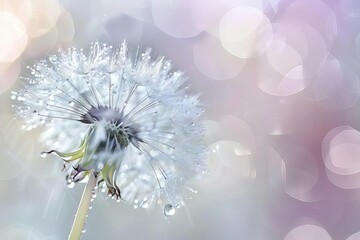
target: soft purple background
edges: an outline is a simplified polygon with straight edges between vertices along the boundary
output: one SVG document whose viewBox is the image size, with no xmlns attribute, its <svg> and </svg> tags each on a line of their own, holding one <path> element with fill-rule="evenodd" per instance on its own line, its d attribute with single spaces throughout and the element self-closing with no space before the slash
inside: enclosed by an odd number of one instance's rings
<svg viewBox="0 0 360 240">
<path fill-rule="evenodd" d="M 21 131 L 21 122 L 12 119 L 10 91 L 20 87 L 19 74 L 26 75 L 25 67 L 62 47 L 74 46 L 87 48 L 92 41 L 97 40 L 116 45 L 125 39 L 134 51 L 148 47 L 172 60 L 177 69 L 185 71 L 196 92 L 201 92 L 201 98 L 207 109 L 204 122 L 208 129 L 206 140 L 209 146 L 208 175 L 193 187 L 199 191 L 173 217 L 166 219 L 159 208 L 151 212 L 108 200 L 99 193 L 90 212 L 84 239 L 192 239 L 311 240 L 360 240 L 360 81 L 360 0 L 185 0 L 90 0 L 0 0 L 0 240 L 61 240 L 67 238 L 83 186 L 67 189 L 59 159 L 40 158 L 39 153 L 43 147 L 37 140 L 41 130 L 30 132 Z"/>
</svg>

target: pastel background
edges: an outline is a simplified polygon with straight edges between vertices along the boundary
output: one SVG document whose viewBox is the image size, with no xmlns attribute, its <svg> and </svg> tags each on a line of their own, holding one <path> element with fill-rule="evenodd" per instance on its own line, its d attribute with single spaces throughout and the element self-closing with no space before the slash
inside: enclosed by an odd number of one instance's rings
<svg viewBox="0 0 360 240">
<path fill-rule="evenodd" d="M 116 45 L 125 39 L 133 50 L 148 47 L 172 60 L 177 69 L 185 71 L 196 92 L 201 92 L 201 98 L 206 107 L 204 122 L 208 129 L 206 140 L 209 146 L 208 173 L 194 188 L 199 192 L 188 200 L 186 207 L 178 210 L 174 216 L 165 219 L 159 207 L 150 212 L 110 200 L 100 194 L 94 202 L 83 238 L 88 240 L 155 239 L 179 239 L 310 240 L 360 240 L 360 234 L 360 24 L 360 0 L 126 0 L 0 0 L 0 240 L 62 240 L 67 238 L 83 187 L 67 188 L 61 169 L 62 165 L 59 159 L 40 158 L 39 152 L 44 148 L 38 141 L 40 130 L 28 132 L 21 129 L 22 123 L 13 119 L 11 91 L 22 85 L 18 75 L 26 75 L 26 65 L 68 46 L 87 47 L 96 40 Z"/>
</svg>

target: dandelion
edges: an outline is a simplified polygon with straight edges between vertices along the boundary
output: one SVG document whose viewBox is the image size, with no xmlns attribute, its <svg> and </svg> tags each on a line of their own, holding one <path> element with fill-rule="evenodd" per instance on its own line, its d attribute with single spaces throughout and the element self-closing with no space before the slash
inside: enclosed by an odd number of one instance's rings
<svg viewBox="0 0 360 240">
<path fill-rule="evenodd" d="M 42 158 L 49 154 L 55 154 L 64 161 L 64 169 L 68 186 L 72 187 L 79 182 L 87 182 L 74 222 L 69 239 L 79 239 L 85 222 L 89 206 L 98 191 L 107 192 L 108 196 L 118 201 L 123 200 L 137 208 L 150 208 L 157 204 L 162 205 L 165 216 L 174 215 L 176 208 L 184 205 L 184 200 L 191 189 L 186 186 L 189 181 L 199 176 L 203 171 L 203 162 L 205 155 L 205 148 L 202 144 L 203 130 L 199 122 L 199 118 L 203 111 L 198 101 L 198 96 L 188 94 L 188 88 L 183 73 L 171 71 L 173 65 L 162 57 L 152 57 L 150 48 L 140 55 L 130 56 L 125 42 L 116 48 L 105 44 L 93 43 L 88 54 L 82 49 L 72 48 L 58 53 L 36 63 L 30 70 L 30 77 L 22 77 L 25 86 L 17 92 L 12 92 L 12 99 L 19 101 L 15 107 L 18 115 L 26 121 L 24 127 L 28 130 L 44 126 L 41 138 L 49 147 L 50 151 L 41 153 Z"/>
</svg>

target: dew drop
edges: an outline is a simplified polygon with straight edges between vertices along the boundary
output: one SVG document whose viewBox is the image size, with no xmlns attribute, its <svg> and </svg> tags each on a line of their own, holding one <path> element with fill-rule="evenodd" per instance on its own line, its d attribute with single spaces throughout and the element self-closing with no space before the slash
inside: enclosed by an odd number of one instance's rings
<svg viewBox="0 0 360 240">
<path fill-rule="evenodd" d="M 90 205 L 88 209 L 90 210 L 94 207 L 91 206 Z"/>
<path fill-rule="evenodd" d="M 102 170 L 104 166 L 104 164 L 102 163 L 98 163 L 97 168 L 100 170 Z"/>
<path fill-rule="evenodd" d="M 67 187 L 70 188 L 74 188 L 75 184 L 73 181 L 68 181 L 67 183 Z"/>
<path fill-rule="evenodd" d="M 92 198 L 96 198 L 97 196 L 96 192 L 93 191 L 92 194 Z"/>
<path fill-rule="evenodd" d="M 73 101 L 69 101 L 68 105 L 69 103 L 69 106 L 74 106 L 74 102 Z"/>
<path fill-rule="evenodd" d="M 163 210 L 164 215 L 167 216 L 173 216 L 175 214 L 176 210 L 174 206 L 170 204 L 169 204 L 165 205 L 165 206 Z"/>
<path fill-rule="evenodd" d="M 149 203 L 149 202 L 145 197 L 144 201 L 139 205 L 143 208 L 148 208 L 150 204 Z"/>
<path fill-rule="evenodd" d="M 86 233 L 86 229 L 84 229 L 83 228 L 82 233 Z"/>
<path fill-rule="evenodd" d="M 40 155 L 41 158 L 46 158 L 47 154 L 46 152 L 41 152 Z"/>
</svg>

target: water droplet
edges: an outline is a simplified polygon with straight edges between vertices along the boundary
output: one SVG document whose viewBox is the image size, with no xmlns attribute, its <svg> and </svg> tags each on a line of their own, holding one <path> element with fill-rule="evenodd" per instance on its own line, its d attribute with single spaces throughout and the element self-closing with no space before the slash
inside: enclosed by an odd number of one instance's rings
<svg viewBox="0 0 360 240">
<path fill-rule="evenodd" d="M 92 194 L 92 198 L 96 198 L 97 196 L 96 192 L 93 191 Z"/>
<path fill-rule="evenodd" d="M 148 201 L 144 201 L 141 205 L 142 208 L 146 209 L 150 206 L 149 205 Z"/>
<path fill-rule="evenodd" d="M 163 212 L 165 216 L 173 216 L 175 214 L 176 210 L 174 206 L 170 204 L 166 204 L 168 205 L 165 205 Z"/>
<path fill-rule="evenodd" d="M 74 188 L 75 184 L 73 181 L 68 181 L 67 183 L 67 187 L 70 188 Z"/>
<path fill-rule="evenodd" d="M 140 205 L 142 208 L 148 208 L 150 206 L 149 202 L 147 198 L 144 198 L 144 199 Z"/>
<path fill-rule="evenodd" d="M 89 206 L 89 210 L 90 210 L 94 207 L 91 206 Z"/>
<path fill-rule="evenodd" d="M 69 103 L 69 106 L 74 106 L 74 102 L 73 101 L 69 101 L 68 105 Z"/>
<path fill-rule="evenodd" d="M 86 229 L 84 229 L 83 228 L 82 233 L 86 233 Z"/>
<path fill-rule="evenodd" d="M 41 158 L 45 158 L 47 155 L 47 153 L 45 152 L 41 152 L 40 155 Z"/>
<path fill-rule="evenodd" d="M 99 170 L 102 170 L 104 166 L 104 164 L 102 163 L 98 163 L 97 167 L 98 167 Z"/>
</svg>

